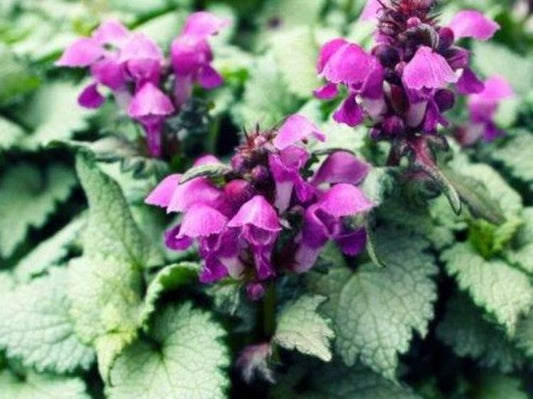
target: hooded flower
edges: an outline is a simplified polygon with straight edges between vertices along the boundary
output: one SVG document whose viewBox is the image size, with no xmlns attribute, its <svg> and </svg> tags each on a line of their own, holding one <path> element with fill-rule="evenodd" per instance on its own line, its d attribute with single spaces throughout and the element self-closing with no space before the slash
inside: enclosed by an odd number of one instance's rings
<svg viewBox="0 0 533 399">
<path fill-rule="evenodd" d="M 318 73 L 326 80 L 326 84 L 314 93 L 318 98 L 328 100 L 338 96 L 340 86 L 345 86 L 347 95 L 333 116 L 336 121 L 351 126 L 357 126 L 367 119 L 372 126 L 372 136 L 379 139 L 406 140 L 421 133 L 434 135 L 439 125 L 448 125 L 444 115 L 455 103 L 454 87 L 459 94 L 473 94 L 483 91 L 483 83 L 469 67 L 469 51 L 453 44 L 456 40 L 469 37 L 481 40 L 488 40 L 500 27 L 477 11 L 468 10 L 459 12 L 452 20 L 448 27 L 442 27 L 431 13 L 435 4 L 435 0 L 369 0 L 361 16 L 362 20 L 377 21 L 378 29 L 375 36 L 376 44 L 369 53 L 357 45 L 340 38 L 329 41 L 322 47 L 317 64 Z"/>
<path fill-rule="evenodd" d="M 349 255 L 355 255 L 364 249 L 366 233 L 350 218 L 366 213 L 374 206 L 357 187 L 369 171 L 369 165 L 347 152 L 335 152 L 329 155 L 315 173 L 307 169 L 311 155 L 306 145 L 310 139 L 324 140 L 325 136 L 317 127 L 301 115 L 293 115 L 276 131 L 248 133 L 231 161 L 231 168 L 216 179 L 216 184 L 209 177 L 199 177 L 182 183 L 182 175 L 172 175 L 163 180 L 146 199 L 147 203 L 166 208 L 168 212 L 178 212 L 183 215 L 180 224 L 166 232 L 165 241 L 170 249 L 182 250 L 197 242 L 204 265 L 200 280 L 209 283 L 228 277 L 243 280 L 251 297 L 256 300 L 264 292 L 263 282 L 283 272 L 302 272 L 311 268 L 324 245 L 332 239 Z M 204 157 L 210 163 L 219 161 Z"/>
<path fill-rule="evenodd" d="M 198 82 L 203 88 L 210 89 L 217 87 L 222 84 L 223 80 L 216 70 L 211 65 L 213 58 L 212 52 L 207 39 L 229 25 L 229 20 L 219 18 L 207 12 L 198 12 L 189 17 L 181 34 L 172 44 L 171 49 L 171 62 L 176 77 L 175 86 L 175 95 L 178 105 L 182 105 L 186 100 L 190 96 L 194 82 Z"/>
<path fill-rule="evenodd" d="M 164 125 L 167 118 L 175 114 L 191 95 L 194 81 L 198 81 L 203 88 L 210 89 L 222 84 L 221 76 L 211 67 L 212 53 L 206 38 L 228 25 L 229 21 L 221 19 L 207 12 L 199 12 L 190 15 L 186 22 L 181 36 L 176 39 L 172 46 L 170 60 L 166 60 L 164 53 L 154 41 L 142 33 L 130 31 L 117 21 L 107 21 L 94 31 L 91 37 L 79 39 L 67 48 L 56 64 L 60 66 L 82 68 L 88 68 L 94 81 L 84 89 L 78 99 L 80 105 L 89 108 L 98 108 L 104 103 L 105 98 L 100 91 L 103 86 L 112 92 L 117 103 L 128 115 L 142 125 L 146 133 L 148 150 L 151 155 L 157 157 L 162 155 Z M 168 93 L 169 82 L 173 82 L 175 89 Z M 172 72 L 168 66 L 172 63 Z"/>
<path fill-rule="evenodd" d="M 503 134 L 494 121 L 494 117 L 497 112 L 501 102 L 514 96 L 513 90 L 509 84 L 503 77 L 493 76 L 484 82 L 484 90 L 480 93 L 469 96 L 468 101 L 468 107 L 470 114 L 470 121 L 468 125 L 460 129 L 458 133 L 457 138 L 461 144 L 466 146 L 471 145 L 478 141 L 482 138 L 486 141 L 492 141 Z"/>
</svg>

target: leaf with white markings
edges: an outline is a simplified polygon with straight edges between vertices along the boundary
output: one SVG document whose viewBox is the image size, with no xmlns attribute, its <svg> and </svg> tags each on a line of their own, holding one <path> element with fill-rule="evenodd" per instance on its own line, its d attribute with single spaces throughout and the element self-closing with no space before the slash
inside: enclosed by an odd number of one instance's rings
<svg viewBox="0 0 533 399">
<path fill-rule="evenodd" d="M 8 356 L 21 358 L 25 365 L 34 367 L 39 371 L 45 370 L 57 373 L 71 372 L 79 368 L 88 370 L 94 359 L 94 351 L 89 347 L 83 344 L 75 332 L 73 322 L 69 314 L 70 303 L 66 293 L 66 284 L 67 272 L 63 269 L 53 269 L 50 275 L 37 279 L 26 285 L 21 285 L 6 296 L 1 297 L 0 314 L 0 347 L 6 348 Z"/>
<path fill-rule="evenodd" d="M 133 397 L 140 399 L 181 399 L 185 398 L 206 399 L 224 399 L 228 381 L 222 369 L 228 367 L 229 361 L 226 349 L 220 341 L 224 335 L 224 331 L 216 322 L 212 321 L 208 313 L 195 309 L 189 304 L 179 306 L 169 307 L 157 314 L 149 334 L 149 340 L 139 340 L 127 348 L 116 361 L 112 368 L 110 375 L 111 384 L 105 389 L 109 399 L 129 399 Z"/>
<path fill-rule="evenodd" d="M 302 296 L 302 297 L 284 307 L 278 317 L 276 332 L 273 338 L 276 343 L 287 349 L 295 349 L 304 354 L 317 357 L 324 361 L 330 361 L 332 358 L 329 342 L 335 335 L 327 320 L 317 312 L 318 306 L 324 302 L 327 298 L 319 296 Z"/>
<path fill-rule="evenodd" d="M 530 309 L 533 301 L 533 289 L 528 277 L 519 270 L 512 267 L 499 259 L 485 260 L 469 243 L 459 243 L 441 255 L 446 264 L 446 269 L 448 273 L 456 278 L 461 289 L 467 291 L 477 305 L 484 308 L 495 317 L 496 321 L 502 325 L 510 335 L 513 335 L 519 317 Z"/>
</svg>

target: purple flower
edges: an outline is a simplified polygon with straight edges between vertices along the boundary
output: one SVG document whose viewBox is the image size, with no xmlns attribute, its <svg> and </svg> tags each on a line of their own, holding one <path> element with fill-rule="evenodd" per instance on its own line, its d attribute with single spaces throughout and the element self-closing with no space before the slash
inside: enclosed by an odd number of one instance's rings
<svg viewBox="0 0 533 399">
<path fill-rule="evenodd" d="M 142 86 L 133 98 L 129 106 L 128 111 L 129 116 L 139 121 L 143 126 L 147 134 L 147 141 L 150 152 L 153 156 L 160 156 L 162 152 L 161 139 L 161 135 L 164 122 L 167 116 L 173 113 L 175 109 L 169 97 L 168 97 L 152 83 L 148 82 Z"/>
<path fill-rule="evenodd" d="M 471 145 L 482 138 L 486 141 L 491 141 L 504 134 L 496 125 L 494 121 L 494 117 L 502 101 L 513 97 L 514 93 L 510 85 L 503 77 L 493 76 L 484 82 L 484 90 L 478 94 L 471 95 L 468 99 L 468 107 L 470 114 L 470 123 L 465 127 L 460 129 L 457 136 L 458 141 L 465 146 Z"/>
<path fill-rule="evenodd" d="M 228 277 L 245 281 L 250 298 L 256 299 L 264 293 L 263 282 L 283 272 L 301 272 L 312 267 L 323 246 L 330 240 L 336 241 L 343 251 L 354 256 L 364 249 L 366 234 L 361 226 L 354 225 L 350 218 L 367 212 L 374 206 L 357 187 L 369 171 L 369 165 L 347 152 L 335 152 L 329 155 L 314 174 L 307 162 L 312 158 L 306 146 L 310 139 L 324 140 L 325 136 L 316 126 L 300 115 L 293 115 L 277 130 L 249 132 L 231 162 L 232 170 L 213 181 L 205 176 L 181 183 L 181 175 L 172 175 L 163 180 L 146 199 L 147 203 L 166 208 L 168 212 L 178 212 L 183 214 L 180 224 L 169 230 L 165 236 L 166 245 L 173 250 L 182 250 L 197 242 L 204 265 L 199 280 L 209 283 Z M 196 164 L 219 162 L 211 157 L 203 157 Z"/>
<path fill-rule="evenodd" d="M 211 65 L 213 58 L 212 52 L 207 40 L 211 36 L 215 35 L 222 29 L 228 26 L 231 21 L 219 18 L 207 12 L 198 12 L 191 15 L 187 20 L 184 28 L 180 36 L 172 43 L 171 50 L 171 62 L 176 76 L 175 87 L 175 95 L 178 106 L 182 105 L 190 95 L 192 90 L 193 84 L 196 80 L 203 88 L 210 89 L 217 87 L 222 84 L 223 79 Z"/>
<path fill-rule="evenodd" d="M 323 194 L 318 202 L 307 208 L 304 218 L 300 243 L 296 255 L 294 270 L 301 273 L 306 271 L 313 265 L 325 244 L 330 240 L 336 241 L 344 252 L 350 255 L 356 255 L 364 248 L 366 241 L 366 234 L 361 233 L 364 229 L 351 229 L 346 226 L 344 218 L 368 212 L 372 209 L 375 205 L 365 197 L 360 189 L 350 184 L 341 183 L 335 185 Z"/>
<path fill-rule="evenodd" d="M 455 83 L 457 79 L 453 71 L 444 57 L 426 46 L 420 46 L 411 61 L 405 65 L 403 72 L 403 81 L 407 89 L 414 90 L 443 88 L 449 83 Z"/>
<path fill-rule="evenodd" d="M 56 64 L 60 66 L 89 68 L 93 81 L 81 94 L 78 100 L 80 105 L 89 108 L 99 108 L 106 100 L 100 91 L 101 86 L 107 87 L 113 94 L 118 105 L 143 126 L 146 133 L 148 150 L 151 155 L 157 157 L 162 156 L 162 135 L 165 122 L 168 117 L 176 113 L 191 94 L 194 81 L 198 81 L 203 88 L 211 89 L 223 83 L 220 75 L 211 67 L 212 53 L 206 39 L 226 26 L 229 22 L 206 12 L 200 12 L 191 15 L 187 20 L 181 36 L 175 40 L 171 50 L 171 62 L 166 60 L 163 52 L 154 41 L 141 33 L 131 32 L 117 21 L 107 21 L 94 31 L 91 37 L 79 39 L 67 48 Z M 170 85 L 170 81 L 174 82 L 175 89 L 171 95 L 164 89 Z M 174 77 L 167 66 L 172 62 Z"/>
<path fill-rule="evenodd" d="M 358 45 L 339 38 L 327 42 L 322 48 L 317 63 L 318 74 L 326 80 L 326 84 L 315 91 L 316 97 L 328 101 L 338 96 L 340 86 L 345 86 L 347 94 L 341 105 L 333 114 L 333 120 L 355 127 L 367 119 L 372 126 L 372 138 L 385 139 L 400 143 L 414 139 L 419 133 L 435 135 L 439 127 L 448 125 L 445 115 L 455 104 L 455 92 L 462 94 L 480 93 L 483 89 L 483 83 L 475 74 L 469 66 L 470 55 L 468 51 L 453 44 L 457 38 L 470 37 L 486 41 L 500 27 L 477 11 L 462 11 L 455 16 L 448 27 L 442 27 L 431 13 L 435 4 L 435 0 L 368 0 L 361 16 L 361 20 L 376 20 L 378 27 L 375 37 L 376 44 L 369 54 Z"/>
<path fill-rule="evenodd" d="M 501 28 L 497 23 L 485 17 L 481 12 L 473 10 L 464 10 L 456 14 L 448 26 L 453 32 L 456 39 L 469 37 L 484 41 L 489 39 Z"/>
</svg>

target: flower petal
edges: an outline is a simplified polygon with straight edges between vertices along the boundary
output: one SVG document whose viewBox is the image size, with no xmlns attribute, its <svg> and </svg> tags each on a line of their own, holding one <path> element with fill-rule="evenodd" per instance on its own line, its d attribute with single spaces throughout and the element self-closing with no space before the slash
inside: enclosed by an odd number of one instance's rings
<svg viewBox="0 0 533 399">
<path fill-rule="evenodd" d="M 209 64 L 200 69 L 198 77 L 198 81 L 203 88 L 208 89 L 213 89 L 223 84 L 223 79 L 221 75 L 212 67 Z"/>
<path fill-rule="evenodd" d="M 178 225 L 166 231 L 164 236 L 165 242 L 166 247 L 172 250 L 176 251 L 180 251 L 188 249 L 194 242 L 188 237 L 177 238 L 180 232 L 181 226 L 182 225 Z"/>
<path fill-rule="evenodd" d="M 366 5 L 361 14 L 359 18 L 362 21 L 371 21 L 377 19 L 378 15 L 378 11 L 383 8 L 382 4 L 380 4 L 380 1 L 376 0 L 367 0 L 367 1 Z"/>
<path fill-rule="evenodd" d="M 173 113 L 175 109 L 169 97 L 167 96 L 159 89 L 151 83 L 146 83 L 134 96 L 129 106 L 128 111 L 129 116 L 137 119 L 149 116 L 165 116 Z"/>
<path fill-rule="evenodd" d="M 126 78 L 123 66 L 117 62 L 117 59 L 107 57 L 94 62 L 91 66 L 91 73 L 94 79 L 101 84 L 106 86 L 115 91 L 118 90 L 124 86 L 126 82 Z"/>
<path fill-rule="evenodd" d="M 514 96 L 513 90 L 511 86 L 506 79 L 500 76 L 493 76 L 485 81 L 485 89 L 479 94 L 479 98 L 485 101 L 498 101 L 510 98 Z"/>
<path fill-rule="evenodd" d="M 464 95 L 471 94 L 481 93 L 485 87 L 484 83 L 480 80 L 470 68 L 465 68 L 456 86 L 459 93 Z"/>
<path fill-rule="evenodd" d="M 86 108 L 92 108 L 90 109 L 98 108 L 104 103 L 105 99 L 98 91 L 97 82 L 86 87 L 82 92 L 78 98 L 78 103 L 82 106 Z"/>
<path fill-rule="evenodd" d="M 335 98 L 338 94 L 338 89 L 337 85 L 332 83 L 329 83 L 314 91 L 314 94 L 316 98 L 323 100 L 329 100 Z"/>
<path fill-rule="evenodd" d="M 323 195 L 318 204 L 321 210 L 334 217 L 342 217 L 355 215 L 372 209 L 375 205 L 368 199 L 365 196 L 361 190 L 353 185 L 340 183 L 334 186 Z"/>
<path fill-rule="evenodd" d="M 367 163 L 358 159 L 351 153 L 343 151 L 338 151 L 328 156 L 328 157 L 320 167 L 311 181 L 312 184 L 317 186 L 323 183 L 335 184 L 338 183 L 347 183 L 357 185 L 366 177 L 370 169 L 370 165 Z"/>
<path fill-rule="evenodd" d="M 224 278 L 228 275 L 228 271 L 224 265 L 216 257 L 210 256 L 205 259 L 203 270 L 200 275 L 200 282 L 207 284 L 213 283 L 220 280 Z"/>
<path fill-rule="evenodd" d="M 437 88 L 443 88 L 449 83 L 457 82 L 458 79 L 451 68 L 446 59 L 426 46 L 422 46 L 417 51 L 414 57 L 405 67 L 403 74 L 403 80 L 407 88 L 414 90 L 420 90 L 424 88 L 432 89 Z"/>
<path fill-rule="evenodd" d="M 172 197 L 175 191 L 178 187 L 179 181 L 181 177 L 181 174 L 174 174 L 168 176 L 161 181 L 148 196 L 145 200 L 145 204 L 153 205 L 161 207 L 168 207 L 170 203 Z"/>
<path fill-rule="evenodd" d="M 351 127 L 354 127 L 360 124 L 364 119 L 364 114 L 362 109 L 358 103 L 357 103 L 355 94 L 352 94 L 346 98 L 346 99 L 341 105 L 333 115 L 333 119 L 339 123 L 343 123 Z"/>
<path fill-rule="evenodd" d="M 373 57 L 367 54 L 361 47 L 356 44 L 350 43 L 346 43 L 335 51 L 330 57 L 322 70 L 321 75 L 330 82 L 336 84 L 342 83 L 347 85 L 351 85 L 364 82 L 371 70 Z"/>
<path fill-rule="evenodd" d="M 235 216 L 228 222 L 228 227 L 240 227 L 248 225 L 254 226 L 260 229 L 272 232 L 277 232 L 281 230 L 278 216 L 275 210 L 262 195 L 256 195 L 242 206 Z"/>
<path fill-rule="evenodd" d="M 85 67 L 89 66 L 104 55 L 104 50 L 96 41 L 90 38 L 81 38 L 72 43 L 64 52 L 61 57 L 56 63 L 57 66 L 74 67 Z"/>
<path fill-rule="evenodd" d="M 223 194 L 220 190 L 213 186 L 209 179 L 205 178 L 197 178 L 189 181 L 176 187 L 168 205 L 168 212 L 186 212 L 189 208 L 195 204 L 202 204 L 212 206 L 216 206 L 220 200 Z"/>
<path fill-rule="evenodd" d="M 470 37 L 480 40 L 487 40 L 491 38 L 496 31 L 500 29 L 500 25 L 484 16 L 481 12 L 474 10 L 463 10 L 456 14 L 448 26 L 454 33 L 456 39 Z"/>
<path fill-rule="evenodd" d="M 291 116 L 290 116 L 279 130 L 273 142 L 275 147 L 282 150 L 302 140 L 307 138 L 311 135 L 320 141 L 325 141 L 325 134 L 319 130 L 319 128 L 302 115 L 296 114 Z"/>
<path fill-rule="evenodd" d="M 345 39 L 340 38 L 336 38 L 324 44 L 321 49 L 320 52 L 317 65 L 317 72 L 322 73 L 326 65 L 329 61 L 332 56 L 342 47 L 349 44 Z"/>
<path fill-rule="evenodd" d="M 344 254 L 351 256 L 355 256 L 362 252 L 366 245 L 366 231 L 364 228 L 356 231 L 346 232 L 339 235 L 335 237 L 335 241 L 339 246 Z"/>
<path fill-rule="evenodd" d="M 309 271 L 315 264 L 322 250 L 322 246 L 318 247 L 313 247 L 303 244 L 300 244 L 295 253 L 295 262 L 292 266 L 292 270 L 297 273 L 303 273 Z"/>
<path fill-rule="evenodd" d="M 184 215 L 181 226 L 180 232 L 177 238 L 189 237 L 192 238 L 206 237 L 215 234 L 221 234 L 226 227 L 227 219 L 224 215 L 217 210 L 209 206 L 202 204 L 196 204 L 191 206 Z"/>
<path fill-rule="evenodd" d="M 221 18 L 211 13 L 203 11 L 191 14 L 186 21 L 183 29 L 182 34 L 187 35 L 196 36 L 202 38 L 206 38 L 217 33 L 222 29 L 230 25 L 231 21 L 228 19 Z"/>
<path fill-rule="evenodd" d="M 102 45 L 111 43 L 112 44 L 117 44 L 123 41 L 128 37 L 130 33 L 128 29 L 121 24 L 118 20 L 111 19 L 101 24 L 93 33 L 92 38 Z"/>
</svg>

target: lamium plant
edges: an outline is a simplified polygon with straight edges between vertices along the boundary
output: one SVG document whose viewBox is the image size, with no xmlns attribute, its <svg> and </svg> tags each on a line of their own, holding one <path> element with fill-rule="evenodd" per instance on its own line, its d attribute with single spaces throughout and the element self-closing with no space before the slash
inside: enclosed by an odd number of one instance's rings
<svg viewBox="0 0 533 399">
<path fill-rule="evenodd" d="M 129 1 L 9 0 L 0 3 L 0 99 L 0 399 L 526 399 L 533 396 L 533 130 L 533 38 L 530 27 L 533 20 L 524 0 L 445 1 L 423 0 L 189 0 Z"/>
<path fill-rule="evenodd" d="M 354 127 L 367 120 L 371 128 L 370 134 L 373 139 L 391 142 L 391 147 L 387 163 L 390 167 L 398 165 L 402 156 L 408 156 L 412 167 L 420 169 L 436 182 L 449 196 L 455 210 L 459 212 L 460 208 L 456 193 L 449 193 L 454 189 L 438 169 L 433 151 L 445 151 L 448 147 L 447 139 L 438 127 L 450 127 L 444 114 L 454 108 L 458 96 L 471 95 L 472 126 L 466 129 L 471 143 L 483 136 L 487 139 L 493 139 L 498 133 L 491 119 L 495 102 L 512 94 L 505 80 L 496 78 L 488 81 L 488 88 L 473 71 L 470 64 L 471 53 L 455 43 L 464 37 L 486 41 L 501 27 L 478 11 L 468 10 L 458 12 L 447 26 L 441 26 L 434 12 L 436 0 L 370 0 L 361 15 L 362 20 L 376 20 L 377 28 L 374 34 L 375 46 L 368 52 L 358 45 L 341 38 L 329 41 L 322 47 L 317 67 L 320 74 L 328 83 L 314 92 L 317 98 L 325 100 L 333 99 L 339 95 L 339 88 L 345 88 L 344 100 L 333 116 L 336 121 Z"/>
<path fill-rule="evenodd" d="M 128 116 L 141 124 L 144 128 L 149 154 L 155 157 L 162 156 L 163 137 L 165 121 L 177 113 L 192 95 L 193 84 L 197 83 L 205 89 L 212 89 L 222 85 L 223 79 L 211 65 L 213 55 L 207 39 L 229 25 L 229 21 L 206 12 L 198 12 L 189 16 L 180 35 L 172 42 L 169 59 L 166 57 L 160 47 L 151 39 L 144 34 L 131 32 L 118 21 L 108 20 L 95 30 L 90 38 L 79 39 L 70 45 L 55 65 L 66 67 L 89 69 L 93 82 L 84 89 L 78 100 L 81 106 L 89 108 L 98 108 L 105 102 L 105 98 L 98 89 L 103 86 L 110 90 L 117 104 L 126 112 Z"/>
</svg>

